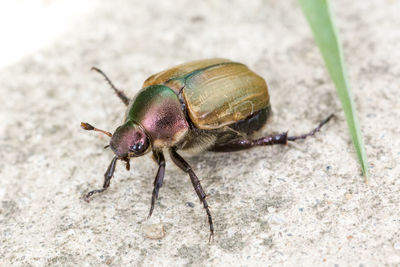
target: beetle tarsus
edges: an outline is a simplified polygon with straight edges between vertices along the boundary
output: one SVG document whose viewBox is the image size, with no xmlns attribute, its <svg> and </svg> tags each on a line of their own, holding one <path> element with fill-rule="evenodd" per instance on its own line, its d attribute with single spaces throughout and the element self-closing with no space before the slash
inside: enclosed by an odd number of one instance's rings
<svg viewBox="0 0 400 267">
<path fill-rule="evenodd" d="M 90 201 L 90 197 L 91 197 L 95 194 L 104 192 L 109 186 L 110 185 L 110 181 L 112 178 L 115 170 L 116 164 L 118 157 L 114 157 L 111 162 L 107 169 L 107 170 L 104 175 L 105 180 L 104 178 L 103 188 L 101 189 L 96 189 L 89 192 L 84 196 L 84 200 L 89 203 Z"/>
<path fill-rule="evenodd" d="M 116 88 L 114 85 L 104 72 L 100 69 L 96 67 L 92 67 L 91 69 L 95 71 L 96 71 L 102 75 L 114 91 L 123 103 L 127 106 L 129 103 L 129 99 L 123 91 Z"/>
<path fill-rule="evenodd" d="M 154 186 L 152 194 L 150 211 L 149 212 L 148 218 L 150 218 L 153 212 L 156 199 L 158 199 L 158 194 L 159 190 L 161 187 L 163 182 L 165 171 L 165 159 L 163 154 L 162 151 L 154 151 L 153 154 L 159 166 L 157 174 L 154 181 Z"/>
<path fill-rule="evenodd" d="M 323 126 L 331 120 L 334 116 L 334 113 L 327 117 L 327 118 L 320 122 L 320 123 L 318 126 L 308 133 L 302 135 L 296 136 L 288 136 L 287 139 L 289 141 L 293 141 L 301 139 L 306 139 L 306 138 L 314 135 L 318 132 L 319 132 L 322 127 Z"/>
<path fill-rule="evenodd" d="M 90 197 L 94 195 L 95 194 L 100 193 L 106 190 L 104 187 L 103 189 L 99 189 L 93 190 L 84 195 L 84 199 L 88 204 L 90 201 Z"/>
<path fill-rule="evenodd" d="M 199 198 L 201 203 L 203 203 L 203 206 L 206 212 L 210 229 L 210 234 L 209 241 L 210 243 L 214 236 L 214 228 L 213 224 L 212 217 L 208 204 L 206 200 L 206 195 L 197 176 L 196 175 L 189 164 L 176 152 L 176 148 L 172 148 L 169 150 L 172 161 L 181 169 L 185 172 L 189 174 L 191 181 L 195 191 Z"/>
<path fill-rule="evenodd" d="M 214 233 L 212 233 L 214 232 L 210 233 L 209 239 L 209 243 L 212 243 L 210 242 L 214 241 Z"/>
</svg>

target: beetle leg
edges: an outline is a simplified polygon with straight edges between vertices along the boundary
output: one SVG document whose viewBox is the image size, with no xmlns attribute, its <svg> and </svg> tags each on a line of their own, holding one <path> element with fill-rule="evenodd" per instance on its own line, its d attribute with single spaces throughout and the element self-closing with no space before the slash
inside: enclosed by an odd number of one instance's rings
<svg viewBox="0 0 400 267">
<path fill-rule="evenodd" d="M 112 178 L 115 170 L 116 164 L 118 157 L 114 157 L 111 162 L 107 169 L 107 170 L 104 175 L 105 180 L 104 178 L 103 188 L 101 189 L 99 189 L 93 190 L 89 192 L 84 196 L 84 200 L 87 202 L 89 202 L 91 196 L 92 196 L 97 193 L 100 193 L 104 191 L 109 187 L 111 178 Z"/>
<path fill-rule="evenodd" d="M 106 80 L 111 87 L 120 99 L 125 105 L 128 105 L 129 103 L 129 99 L 123 91 L 116 88 L 114 85 L 104 72 L 98 68 L 94 67 L 92 67 L 92 70 L 94 70 L 101 74 Z"/>
<path fill-rule="evenodd" d="M 255 146 L 263 146 L 279 144 L 287 144 L 288 141 L 293 141 L 307 138 L 307 137 L 315 135 L 316 132 L 320 131 L 321 127 L 327 123 L 334 115 L 332 114 L 324 120 L 315 128 L 309 132 L 305 134 L 297 136 L 288 136 L 286 132 L 281 134 L 273 135 L 262 137 L 258 139 L 252 140 L 243 139 L 237 140 L 233 140 L 232 142 L 218 145 L 217 143 L 211 150 L 217 152 L 221 152 L 236 151 L 241 150 L 248 149 Z"/>
<path fill-rule="evenodd" d="M 305 139 L 310 136 L 312 136 L 319 131 L 320 131 L 321 127 L 327 123 L 334 115 L 334 114 L 329 115 L 326 119 L 321 122 L 320 123 L 318 126 L 308 133 L 298 136 L 288 136 L 287 139 L 289 141 L 294 141 L 300 139 Z"/>
<path fill-rule="evenodd" d="M 196 175 L 189 164 L 176 152 L 176 148 L 172 148 L 169 150 L 172 161 L 181 169 L 185 172 L 189 174 L 191 181 L 195 191 L 197 194 L 207 214 L 209 226 L 210 228 L 210 232 L 209 243 L 214 236 L 214 228 L 212 220 L 211 212 L 210 212 L 208 204 L 206 200 L 206 195 L 197 176 Z"/>
<path fill-rule="evenodd" d="M 153 151 L 153 155 L 159 166 L 157 174 L 154 181 L 154 186 L 152 194 L 151 205 L 151 207 L 149 213 L 148 218 L 150 218 L 152 214 L 154 209 L 155 201 L 158 197 L 158 192 L 163 183 L 164 176 L 165 172 L 165 160 L 162 151 Z"/>
</svg>

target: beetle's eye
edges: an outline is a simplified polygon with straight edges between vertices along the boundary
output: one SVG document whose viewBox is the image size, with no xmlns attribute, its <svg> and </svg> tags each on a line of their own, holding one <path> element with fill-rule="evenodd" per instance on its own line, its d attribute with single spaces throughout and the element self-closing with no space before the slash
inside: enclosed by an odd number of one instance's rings
<svg viewBox="0 0 400 267">
<path fill-rule="evenodd" d="M 135 152 L 137 152 L 141 150 L 143 146 L 143 143 L 138 143 L 134 144 L 135 145 L 129 147 L 129 149 Z"/>
<path fill-rule="evenodd" d="M 131 146 L 130 145 L 130 149 L 131 151 L 136 153 L 141 151 L 143 147 L 143 143 L 140 142 L 135 144 Z"/>
</svg>

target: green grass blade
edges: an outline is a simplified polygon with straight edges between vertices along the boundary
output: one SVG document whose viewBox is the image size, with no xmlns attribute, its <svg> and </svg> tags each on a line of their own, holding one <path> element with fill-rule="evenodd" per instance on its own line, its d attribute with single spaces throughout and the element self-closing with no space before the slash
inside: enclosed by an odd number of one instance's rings
<svg viewBox="0 0 400 267">
<path fill-rule="evenodd" d="M 352 93 L 347 80 L 346 70 L 344 64 L 342 50 L 338 38 L 328 0 L 298 0 L 313 32 L 316 43 L 319 47 L 329 73 L 336 87 L 346 118 L 353 143 L 359 159 L 366 182 L 368 182 L 368 168 L 366 155 L 354 104 Z"/>
</svg>

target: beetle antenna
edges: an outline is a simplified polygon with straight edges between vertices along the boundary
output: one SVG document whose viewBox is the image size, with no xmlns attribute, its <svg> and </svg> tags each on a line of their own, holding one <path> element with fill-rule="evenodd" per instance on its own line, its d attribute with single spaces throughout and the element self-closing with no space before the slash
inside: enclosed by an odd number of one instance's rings
<svg viewBox="0 0 400 267">
<path fill-rule="evenodd" d="M 116 88 L 109 78 L 107 76 L 103 71 L 96 67 L 93 67 L 90 69 L 96 71 L 102 75 L 114 91 L 124 104 L 127 105 L 129 104 L 129 99 L 125 94 L 124 92 Z"/>
<path fill-rule="evenodd" d="M 112 137 L 112 134 L 111 133 L 97 128 L 88 123 L 82 122 L 81 123 L 81 127 L 85 130 L 91 131 L 89 130 L 91 130 L 103 133 L 110 137 Z"/>
</svg>

